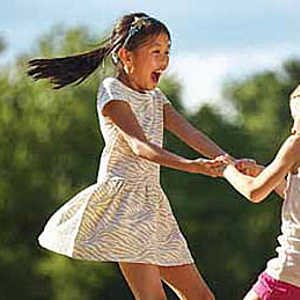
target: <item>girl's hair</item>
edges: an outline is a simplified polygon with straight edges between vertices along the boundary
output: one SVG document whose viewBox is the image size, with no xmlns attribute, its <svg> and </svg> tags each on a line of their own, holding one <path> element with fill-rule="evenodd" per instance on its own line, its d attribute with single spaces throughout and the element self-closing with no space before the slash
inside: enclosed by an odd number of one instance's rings
<svg viewBox="0 0 300 300">
<path fill-rule="evenodd" d="M 168 28 L 161 22 L 154 18 L 150 17 L 144 13 L 133 13 L 122 17 L 115 25 L 109 37 L 105 40 L 100 48 L 89 52 L 77 55 L 59 58 L 47 59 L 34 59 L 29 61 L 29 68 L 28 75 L 32 76 L 35 80 L 44 79 L 49 79 L 54 85 L 53 89 L 59 89 L 69 84 L 74 83 L 79 84 L 82 82 L 96 70 L 106 57 L 111 56 L 114 65 L 118 65 L 119 61 L 117 54 L 118 50 L 122 47 L 130 51 L 132 51 L 144 45 L 148 42 L 150 37 L 154 37 L 162 33 L 168 34 L 169 40 L 171 40 Z"/>
<path fill-rule="evenodd" d="M 296 98 L 291 98 L 290 101 L 290 110 L 293 117 L 293 118 L 298 117 L 300 117 L 300 99 L 295 97 Z"/>
</svg>

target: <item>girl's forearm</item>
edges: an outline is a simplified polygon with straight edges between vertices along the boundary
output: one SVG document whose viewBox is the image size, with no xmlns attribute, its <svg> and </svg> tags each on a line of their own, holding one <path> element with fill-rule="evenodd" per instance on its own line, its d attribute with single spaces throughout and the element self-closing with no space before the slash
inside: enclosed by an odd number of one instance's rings
<svg viewBox="0 0 300 300">
<path fill-rule="evenodd" d="M 228 165 L 224 172 L 224 176 L 233 186 L 236 189 L 247 198 L 251 201 L 256 203 L 261 201 L 269 195 L 272 191 L 276 189 L 280 196 L 283 196 L 284 184 L 284 178 L 289 168 L 288 165 L 280 163 L 279 158 L 273 161 L 268 167 L 263 169 L 256 177 L 252 177 L 245 175 L 240 172 L 232 165 Z"/>
<path fill-rule="evenodd" d="M 201 173 L 201 163 L 197 163 L 193 160 L 185 158 L 170 152 L 153 143 L 146 141 L 142 141 L 135 139 L 137 140 L 131 140 L 129 143 L 134 153 L 138 156 L 142 158 L 153 162 L 163 166 L 184 171 L 194 173 L 200 173 L 206 174 L 204 165 Z"/>
<path fill-rule="evenodd" d="M 256 197 L 255 192 L 252 186 L 253 180 L 253 178 L 249 176 L 243 174 L 237 170 L 234 166 L 230 164 L 226 168 L 224 172 L 224 176 L 230 183 L 234 188 L 249 200 L 253 202 L 259 202 Z"/>
<path fill-rule="evenodd" d="M 200 131 L 197 130 L 194 134 L 192 138 L 188 141 L 189 146 L 206 157 L 213 158 L 217 157 L 217 156 L 226 154 L 226 151 L 225 151 L 220 147 L 212 140 Z"/>
<path fill-rule="evenodd" d="M 177 112 L 173 107 L 169 105 L 164 105 L 164 126 L 186 144 L 193 149 L 206 157 L 213 158 L 217 157 L 217 156 L 226 154 L 226 151 L 219 147 L 216 143 L 203 133 L 195 127 L 188 121 L 179 114 Z"/>
<path fill-rule="evenodd" d="M 185 135 L 178 135 L 179 138 L 183 141 L 190 147 L 199 153 L 206 157 L 210 158 L 214 158 L 220 155 L 222 155 L 226 154 L 226 151 L 225 151 L 220 147 L 211 139 L 203 133 L 192 126 L 188 126 L 190 127 L 185 129 L 190 132 L 189 133 L 188 135 L 184 134 Z"/>
<path fill-rule="evenodd" d="M 287 183 L 286 179 L 283 179 L 276 187 L 274 190 L 283 200 L 285 197 L 285 191 Z M 258 176 L 265 168 L 264 166 L 260 165 L 255 165 L 255 169 L 252 175 L 250 176 L 254 177 Z"/>
</svg>

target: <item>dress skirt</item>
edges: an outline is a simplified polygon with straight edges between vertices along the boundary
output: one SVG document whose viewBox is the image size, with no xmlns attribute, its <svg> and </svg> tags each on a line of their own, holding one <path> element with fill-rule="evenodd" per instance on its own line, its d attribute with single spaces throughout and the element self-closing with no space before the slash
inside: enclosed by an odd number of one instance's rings
<svg viewBox="0 0 300 300">
<path fill-rule="evenodd" d="M 164 266 L 173 266 L 193 263 L 193 259 L 188 248 L 186 241 L 182 234 L 174 217 L 167 198 L 159 184 L 150 180 L 135 182 L 129 182 L 119 178 L 111 178 L 90 186 L 79 193 L 59 209 L 48 221 L 43 232 L 39 237 L 39 242 L 41 246 L 58 253 L 77 259 L 100 261 L 146 263 Z"/>
</svg>

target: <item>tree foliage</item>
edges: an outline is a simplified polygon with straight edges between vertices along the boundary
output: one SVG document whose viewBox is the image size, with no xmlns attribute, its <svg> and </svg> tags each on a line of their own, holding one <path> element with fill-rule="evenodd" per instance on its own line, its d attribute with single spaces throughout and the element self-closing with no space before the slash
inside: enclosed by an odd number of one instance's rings
<svg viewBox="0 0 300 300">
<path fill-rule="evenodd" d="M 110 63 L 106 62 L 105 70 L 94 76 L 81 86 L 66 88 L 60 91 L 52 91 L 47 83 L 35 83 L 25 75 L 27 56 L 15 61 L 14 70 L 4 69 L 0 71 L 0 227 L 0 254 L 0 299 L 42 300 L 133 299 L 115 264 L 75 261 L 43 250 L 38 247 L 36 239 L 50 214 L 76 193 L 95 181 L 103 142 L 96 117 L 95 96 L 99 82 L 112 71 Z M 275 238 L 279 230 L 279 216 L 280 202 L 272 195 L 264 204 L 252 205 L 239 195 L 223 180 L 194 175 L 162 168 L 162 183 L 169 197 L 172 207 L 187 238 L 198 266 L 219 299 L 241 299 L 270 255 L 274 254 Z M 271 71 L 255 74 L 246 80 L 233 82 L 224 89 L 224 96 L 237 112 L 237 120 L 232 123 L 210 106 L 205 106 L 188 116 L 181 102 L 181 87 L 176 78 L 166 78 L 160 86 L 176 108 L 197 127 L 205 132 L 230 153 L 237 157 L 255 157 L 259 163 L 268 163 L 283 140 L 288 134 L 291 123 L 288 108 L 288 96 L 297 83 L 300 66 L 296 60 L 284 62 L 280 72 Z M 99 40 L 83 27 L 70 30 L 56 28 L 51 33 L 43 37 L 31 57 L 51 57 L 86 51 Z M 199 155 L 167 132 L 165 147 L 185 157 L 195 157 Z M 176 298 L 168 291 L 170 300 Z"/>
</svg>

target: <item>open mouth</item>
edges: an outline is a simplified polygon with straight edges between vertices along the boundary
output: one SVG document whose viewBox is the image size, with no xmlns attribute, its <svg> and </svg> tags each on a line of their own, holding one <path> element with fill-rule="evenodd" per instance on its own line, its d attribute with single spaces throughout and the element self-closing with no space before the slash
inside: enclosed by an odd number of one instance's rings
<svg viewBox="0 0 300 300">
<path fill-rule="evenodd" d="M 153 82 L 157 84 L 159 81 L 160 77 L 162 74 L 162 72 L 160 71 L 155 71 L 151 73 L 151 78 L 153 81 Z"/>
</svg>

